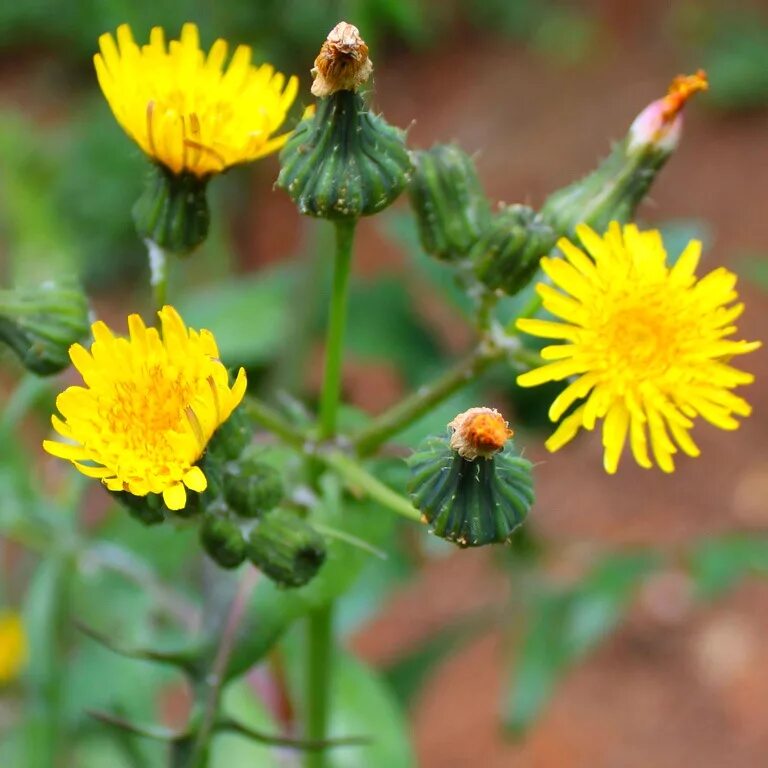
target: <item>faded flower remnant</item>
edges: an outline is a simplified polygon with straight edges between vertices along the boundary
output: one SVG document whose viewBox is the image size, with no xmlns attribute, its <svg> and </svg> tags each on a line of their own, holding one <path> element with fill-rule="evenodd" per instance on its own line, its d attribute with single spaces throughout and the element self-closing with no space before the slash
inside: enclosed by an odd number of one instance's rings
<svg viewBox="0 0 768 768">
<path fill-rule="evenodd" d="M 666 473 L 674 470 L 673 455 L 680 449 L 689 456 L 698 456 L 699 450 L 689 433 L 697 416 L 724 430 L 734 430 L 751 411 L 749 404 L 731 390 L 753 381 L 753 375 L 730 366 L 731 357 L 757 349 L 761 343 L 729 339 L 737 330 L 735 322 L 744 308 L 735 289 L 737 276 L 721 266 L 697 280 L 696 274 L 702 243 L 691 240 L 673 267 L 668 266 L 665 248 L 659 231 L 640 231 L 634 224 L 621 228 L 615 221 L 602 237 L 584 224 L 576 228 L 584 250 L 564 238 L 557 243 L 565 258 L 542 258 L 541 266 L 554 285 L 541 283 L 536 287 L 545 307 L 557 320 L 519 319 L 516 326 L 525 333 L 562 342 L 543 348 L 541 356 L 550 363 L 517 377 L 520 387 L 575 378 L 550 405 L 549 419 L 562 422 L 546 444 L 554 452 L 571 440 L 582 427 L 591 431 L 602 418 L 605 471 L 615 473 L 628 436 L 635 461 L 647 469 L 655 462 Z"/>
<path fill-rule="evenodd" d="M 197 463 L 216 429 L 229 417 L 245 395 L 246 375 L 241 367 L 233 386 L 229 386 L 227 370 L 220 361 L 216 342 L 211 332 L 187 329 L 177 311 L 168 305 L 159 312 L 162 334 L 155 328 L 147 328 L 138 315 L 128 316 L 129 339 L 118 337 L 100 320 L 92 326 L 94 341 L 89 351 L 77 343 L 70 348 L 71 360 L 84 379 L 85 386 L 71 386 L 57 397 L 56 405 L 64 419 L 52 416 L 53 429 L 67 442 L 45 440 L 44 449 L 53 455 L 70 461 L 81 473 L 101 480 L 110 491 L 125 491 L 140 497 L 150 493 L 162 494 L 166 506 L 173 511 L 186 506 L 186 488 L 200 493 L 207 488 L 207 479 Z"/>
<path fill-rule="evenodd" d="M 361 37 L 358 28 L 346 22 L 341 22 L 332 29 L 315 60 L 312 72 L 314 79 L 311 89 L 312 94 L 319 98 L 326 97 L 338 91 L 344 90 L 355 91 L 370 78 L 373 66 L 368 56 L 368 47 Z"/>
<path fill-rule="evenodd" d="M 163 28 L 156 27 L 151 30 L 149 44 L 140 47 L 135 43 L 129 26 L 124 24 L 117 28 L 116 40 L 108 32 L 99 38 L 100 52 L 93 57 L 100 86 L 119 124 L 147 155 L 175 173 L 189 172 L 201 179 L 232 166 L 260 158 L 281 148 L 288 135 L 274 135 L 284 122 L 298 91 L 297 77 L 287 78 L 268 64 L 252 66 L 250 47 L 243 45 L 237 47 L 226 70 L 227 43 L 221 39 L 216 40 L 207 55 L 200 47 L 198 27 L 188 22 L 183 26 L 180 39 L 166 43 Z"/>
<path fill-rule="evenodd" d="M 450 440 L 450 448 L 458 453 L 462 457 L 471 461 L 479 457 L 489 458 L 503 449 L 506 442 L 513 434 L 507 422 L 497 410 L 485 407 L 475 407 L 459 414 L 448 424 L 449 428 L 453 430 Z"/>
</svg>

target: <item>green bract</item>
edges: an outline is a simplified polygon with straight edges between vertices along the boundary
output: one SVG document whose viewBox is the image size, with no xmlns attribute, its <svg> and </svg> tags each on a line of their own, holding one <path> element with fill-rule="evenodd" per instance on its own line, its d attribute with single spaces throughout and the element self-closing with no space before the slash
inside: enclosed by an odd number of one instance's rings
<svg viewBox="0 0 768 768">
<path fill-rule="evenodd" d="M 461 457 L 450 448 L 448 437 L 433 437 L 426 438 L 407 461 L 411 472 L 409 491 L 415 507 L 421 511 L 433 534 L 464 547 L 475 546 L 508 541 L 515 530 L 525 519 L 533 503 L 532 464 L 514 452 L 509 442 L 499 453 L 488 459 L 480 458 L 470 461 Z"/>
<path fill-rule="evenodd" d="M 404 142 L 404 132 L 390 125 L 381 117 L 370 112 L 360 95 L 351 91 L 340 91 L 330 96 L 319 100 L 316 113 L 299 124 L 280 154 L 281 170 L 276 185 L 286 190 L 303 214 L 326 219 L 353 219 L 377 213 L 391 204 L 405 188 L 411 171 L 410 157 Z"/>
</svg>

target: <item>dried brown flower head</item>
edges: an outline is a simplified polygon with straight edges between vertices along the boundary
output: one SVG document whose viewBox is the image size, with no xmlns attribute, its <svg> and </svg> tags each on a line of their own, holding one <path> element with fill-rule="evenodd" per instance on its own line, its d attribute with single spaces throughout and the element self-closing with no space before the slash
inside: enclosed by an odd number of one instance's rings
<svg viewBox="0 0 768 768">
<path fill-rule="evenodd" d="M 459 414 L 448 425 L 453 431 L 450 441 L 450 447 L 459 453 L 461 457 L 471 461 L 478 457 L 489 458 L 501 450 L 506 442 L 513 434 L 507 422 L 497 410 L 485 407 L 475 407 Z"/>
<path fill-rule="evenodd" d="M 340 22 L 331 30 L 316 59 L 312 71 L 314 79 L 311 89 L 312 94 L 319 98 L 328 96 L 340 90 L 357 90 L 370 76 L 373 66 L 368 56 L 368 47 L 361 37 L 358 28 L 346 22 Z"/>
</svg>

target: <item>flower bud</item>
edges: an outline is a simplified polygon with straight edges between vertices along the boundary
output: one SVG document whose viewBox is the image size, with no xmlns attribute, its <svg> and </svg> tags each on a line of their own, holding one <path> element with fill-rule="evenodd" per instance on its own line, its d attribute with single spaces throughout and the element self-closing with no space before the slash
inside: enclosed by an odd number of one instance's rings
<svg viewBox="0 0 768 768">
<path fill-rule="evenodd" d="M 459 259 L 467 254 L 491 219 L 490 206 L 481 186 L 473 160 L 456 145 L 437 145 L 430 150 L 413 152 L 411 156 L 414 168 L 409 187 L 411 205 L 416 215 L 421 243 L 426 252 L 436 257 L 447 261 Z"/>
<path fill-rule="evenodd" d="M 492 290 L 500 290 L 509 295 L 514 295 L 525 287 L 537 272 L 540 258 L 550 252 L 557 239 L 552 229 L 543 218 L 530 208 L 522 205 L 513 205 L 504 208 L 494 216 L 492 221 L 470 252 L 470 257 L 474 263 L 475 272 L 479 280 Z"/>
<path fill-rule="evenodd" d="M 151 241 L 164 251 L 181 256 L 187 255 L 205 241 L 209 230 L 210 216 L 206 193 L 209 177 L 201 178 L 190 172 L 175 173 L 159 163 L 153 163 L 145 182 L 144 190 L 133 208 L 133 218 L 137 232 L 142 239 Z"/>
<path fill-rule="evenodd" d="M 271 510 L 279 504 L 285 494 L 280 472 L 271 465 L 252 458 L 245 458 L 238 462 L 231 462 L 227 467 L 224 477 L 224 491 L 226 500 L 234 512 L 243 517 L 258 517 Z"/>
<path fill-rule="evenodd" d="M 303 214 L 326 219 L 353 219 L 377 213 L 392 203 L 407 185 L 411 168 L 410 158 L 404 142 L 404 133 L 368 110 L 362 98 L 355 90 L 366 67 L 359 68 L 364 53 L 367 62 L 367 49 L 353 26 L 337 34 L 339 42 L 326 42 L 316 65 L 317 75 L 313 92 L 321 94 L 315 113 L 302 121 L 287 141 L 280 155 L 281 169 L 276 185 L 287 191 Z"/>
<path fill-rule="evenodd" d="M 407 461 L 410 469 L 409 493 L 415 507 L 421 511 L 433 534 L 464 547 L 509 541 L 517 527 L 524 521 L 534 501 L 531 463 L 514 452 L 509 438 L 512 433 L 502 415 L 490 408 L 474 408 L 457 416 L 449 425 L 453 431 L 450 437 L 428 437 Z"/>
<path fill-rule="evenodd" d="M 673 80 L 666 96 L 653 102 L 637 116 L 624 139 L 615 145 L 611 153 L 594 172 L 569 186 L 555 192 L 546 201 L 541 211 L 542 215 L 552 226 L 558 235 L 574 237 L 576 224 L 585 223 L 600 233 L 605 231 L 610 221 L 627 222 L 632 218 L 637 207 L 647 193 L 656 176 L 678 144 L 682 128 L 682 108 L 692 95 L 707 88 L 706 75 L 701 69 L 696 75 L 679 76 Z"/>
<path fill-rule="evenodd" d="M 59 372 L 70 366 L 69 349 L 71 345 L 85 338 L 89 332 L 89 311 L 86 297 L 74 280 L 66 280 L 56 283 L 50 282 L 34 288 L 0 291 L 0 341 L 8 345 L 18 356 L 27 369 L 39 375 L 51 375 Z"/>
<path fill-rule="evenodd" d="M 200 541 L 207 554 L 218 564 L 223 568 L 230 569 L 236 568 L 245 560 L 246 552 L 245 540 L 238 524 L 226 516 L 229 512 L 224 502 L 214 502 L 208 506 L 200 528 Z"/>
<path fill-rule="evenodd" d="M 250 443 L 253 435 L 253 427 L 246 414 L 244 408 L 236 408 L 227 420 L 222 423 L 216 431 L 207 446 L 206 457 L 213 456 L 223 461 L 238 460 Z"/>
<path fill-rule="evenodd" d="M 166 518 L 166 514 L 167 510 L 162 500 L 162 496 L 158 494 L 150 493 L 143 496 L 138 496 L 128 492 L 112 492 L 111 495 L 125 508 L 132 517 L 147 526 L 157 525 L 163 523 Z"/>
<path fill-rule="evenodd" d="M 284 587 L 298 587 L 304 585 L 314 577 L 325 560 L 326 550 L 324 540 L 309 524 L 296 514 L 284 509 L 276 509 L 265 516 L 250 534 L 247 549 L 248 558 L 270 578 Z"/>
</svg>

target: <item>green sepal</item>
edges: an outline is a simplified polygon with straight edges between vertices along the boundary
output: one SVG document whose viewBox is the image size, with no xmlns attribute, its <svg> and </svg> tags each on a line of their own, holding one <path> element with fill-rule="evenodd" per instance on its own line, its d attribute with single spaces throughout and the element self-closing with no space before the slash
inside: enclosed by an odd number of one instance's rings
<svg viewBox="0 0 768 768">
<path fill-rule="evenodd" d="M 473 248 L 470 254 L 477 278 L 491 290 L 500 290 L 509 295 L 514 295 L 527 286 L 537 273 L 540 259 L 551 251 L 556 241 L 556 236 L 552 228 L 531 208 L 521 205 L 512 205 L 504 208 L 496 214 Z"/>
<path fill-rule="evenodd" d="M 245 457 L 240 460 L 228 463 L 223 478 L 223 487 L 226 500 L 233 511 L 238 515 L 249 518 L 258 517 L 275 508 L 284 497 L 284 487 L 280 472 L 271 465 L 251 457 Z"/>
<path fill-rule="evenodd" d="M 147 526 L 158 525 L 165 521 L 168 512 L 160 495 L 151 493 L 144 496 L 138 496 L 125 491 L 109 492 L 129 513 L 132 517 Z"/>
<path fill-rule="evenodd" d="M 89 309 L 87 299 L 76 280 L 66 279 L 61 281 L 44 283 L 40 286 L 0 291 L 0 341 L 10 347 L 29 371 L 41 376 L 58 373 L 70 366 L 69 349 L 71 345 L 86 338 L 89 331 Z"/>
<path fill-rule="evenodd" d="M 142 239 L 152 241 L 164 251 L 181 256 L 187 255 L 204 242 L 207 237 L 210 223 L 210 213 L 206 193 L 208 178 L 200 178 L 189 172 L 174 173 L 161 164 L 153 163 L 146 179 L 144 189 L 133 209 L 133 218 L 137 232 Z"/>
<path fill-rule="evenodd" d="M 574 237 L 577 224 L 585 223 L 601 234 L 606 231 L 610 222 L 614 220 L 622 224 L 631 220 L 638 206 L 646 195 L 656 176 L 669 158 L 671 151 L 648 143 L 630 152 L 629 138 L 614 145 L 611 152 L 592 173 L 550 195 L 541 210 L 541 214 L 559 236 Z"/>
<path fill-rule="evenodd" d="M 219 500 L 208 505 L 200 527 L 200 541 L 207 554 L 220 566 L 227 569 L 236 568 L 244 562 L 246 555 L 246 543 L 239 525 L 230 517 L 230 513 L 225 504 Z"/>
<path fill-rule="evenodd" d="M 276 509 L 263 517 L 248 538 L 247 554 L 252 563 L 279 585 L 287 587 L 300 587 L 310 581 L 317 573 L 325 560 L 326 554 L 326 547 L 322 536 L 303 519 L 296 514 L 284 509 Z"/>
<path fill-rule="evenodd" d="M 244 407 L 238 407 L 232 413 L 217 429 L 208 444 L 206 450 L 206 457 L 213 456 L 220 460 L 237 460 L 250 443 L 253 435 L 253 423 L 248 419 Z"/>
<path fill-rule="evenodd" d="M 514 451 L 511 442 L 507 443 L 502 451 L 487 459 L 481 458 L 471 461 L 463 458 L 450 448 L 448 437 L 428 437 L 407 460 L 411 474 L 408 489 L 415 507 L 421 511 L 433 534 L 463 547 L 480 546 L 491 543 L 508 542 L 517 527 L 523 523 L 534 501 L 532 474 L 532 464 Z"/>
<path fill-rule="evenodd" d="M 409 198 L 416 217 L 421 244 L 426 252 L 442 260 L 451 261 L 459 259 L 466 255 L 491 220 L 490 204 L 483 190 L 472 158 L 455 145 L 437 145 L 429 150 L 412 152 L 414 170 L 409 185 Z"/>
<path fill-rule="evenodd" d="M 315 115 L 301 121 L 280 153 L 281 170 L 276 185 L 288 192 L 302 214 L 325 219 L 353 219 L 378 213 L 392 203 L 406 187 L 411 170 L 410 157 L 404 142 L 404 132 L 390 125 L 381 117 L 369 111 L 360 95 L 350 91 L 341 91 L 319 100 Z"/>
</svg>

